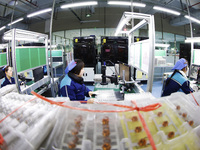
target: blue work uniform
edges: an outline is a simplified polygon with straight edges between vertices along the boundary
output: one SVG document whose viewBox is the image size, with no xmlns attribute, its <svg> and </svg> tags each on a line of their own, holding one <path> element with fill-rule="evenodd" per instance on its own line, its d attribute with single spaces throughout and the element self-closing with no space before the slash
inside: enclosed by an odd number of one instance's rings
<svg viewBox="0 0 200 150">
<path fill-rule="evenodd" d="M 169 82 L 166 86 L 165 84 L 164 90 L 162 94 L 162 96 L 167 96 L 172 94 L 170 93 L 179 92 L 184 92 L 186 94 L 190 94 L 188 93 L 193 92 L 193 90 L 190 86 L 190 83 L 187 78 L 183 76 L 181 72 L 177 71 L 171 79 L 170 80 L 171 75 L 167 78 L 166 83 L 169 81 Z"/>
<path fill-rule="evenodd" d="M 15 81 L 13 77 L 11 77 L 11 83 L 9 80 L 6 76 L 5 77 L 1 84 L 1 87 L 3 87 L 9 84 L 15 84 Z"/>
<path fill-rule="evenodd" d="M 74 79 L 69 77 L 68 74 L 62 79 L 60 86 L 60 88 L 61 96 L 66 97 L 67 97 L 66 91 L 67 89 L 68 94 L 68 98 L 69 96 L 70 100 L 74 101 L 79 100 L 85 100 L 85 96 L 89 97 L 89 96 L 88 92 L 91 91 L 91 90 L 87 88 L 84 84 L 79 83 Z"/>
</svg>

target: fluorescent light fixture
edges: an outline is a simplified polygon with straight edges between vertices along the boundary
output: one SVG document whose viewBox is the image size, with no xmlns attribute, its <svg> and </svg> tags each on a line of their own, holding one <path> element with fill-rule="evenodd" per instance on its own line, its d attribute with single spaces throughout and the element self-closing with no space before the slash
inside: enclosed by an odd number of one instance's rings
<svg viewBox="0 0 200 150">
<path fill-rule="evenodd" d="M 190 20 L 199 24 L 200 24 L 200 20 L 197 19 L 193 17 L 191 17 L 187 15 L 184 16 L 184 17 Z"/>
<path fill-rule="evenodd" d="M 0 49 L 4 49 L 4 48 L 8 47 L 8 44 L 0 44 Z"/>
<path fill-rule="evenodd" d="M 86 20 L 84 21 L 80 21 L 80 23 L 89 23 L 96 22 L 100 22 L 100 20 Z"/>
<path fill-rule="evenodd" d="M 195 37 L 191 38 L 187 38 L 185 41 L 185 43 L 192 43 L 193 42 L 200 43 L 200 37 Z"/>
<path fill-rule="evenodd" d="M 87 2 L 82 2 L 78 3 L 66 4 L 61 6 L 62 9 L 67 8 L 77 7 L 86 6 L 96 5 L 99 3 L 96 1 L 91 1 Z"/>
<path fill-rule="evenodd" d="M 16 40 L 27 41 L 38 42 L 40 40 L 36 39 L 30 38 L 16 37 Z M 4 39 L 7 40 L 11 40 L 13 38 L 11 37 L 4 36 Z"/>
<path fill-rule="evenodd" d="M 58 46 L 56 45 L 51 45 L 51 48 L 56 48 Z M 50 45 L 47 47 L 50 48 Z"/>
<path fill-rule="evenodd" d="M 47 8 L 47 9 L 42 10 L 32 13 L 26 16 L 29 17 L 27 18 L 31 17 L 41 14 L 52 11 L 52 9 L 51 8 Z"/>
<path fill-rule="evenodd" d="M 113 5 L 118 5 L 131 6 L 131 2 L 121 1 L 108 1 L 108 3 L 106 4 Z M 146 5 L 146 4 L 134 2 L 132 2 L 132 5 L 138 7 L 145 7 Z"/>
<path fill-rule="evenodd" d="M 144 19 L 141 21 L 136 25 L 129 31 L 129 34 L 134 31 L 135 31 L 140 28 L 146 25 L 148 22 L 148 21 Z"/>
<path fill-rule="evenodd" d="M 6 47 L 0 46 L 0 49 L 4 49 Z"/>
<path fill-rule="evenodd" d="M 162 47 L 166 48 L 170 46 L 170 44 L 167 44 L 155 43 L 155 47 Z"/>
<path fill-rule="evenodd" d="M 0 31 L 6 28 L 6 26 L 4 26 L 0 28 Z"/>
<path fill-rule="evenodd" d="M 11 23 L 8 24 L 8 26 L 12 25 L 23 20 L 23 18 L 20 18 L 16 20 Z"/>
<path fill-rule="evenodd" d="M 181 13 L 173 10 L 162 7 L 156 6 L 154 6 L 153 9 L 165 12 L 175 15 L 177 15 L 177 16 L 181 14 Z"/>
</svg>

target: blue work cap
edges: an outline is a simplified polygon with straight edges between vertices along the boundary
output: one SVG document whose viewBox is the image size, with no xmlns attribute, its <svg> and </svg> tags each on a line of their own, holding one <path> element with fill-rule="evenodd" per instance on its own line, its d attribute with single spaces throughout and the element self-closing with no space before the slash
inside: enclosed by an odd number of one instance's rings
<svg viewBox="0 0 200 150">
<path fill-rule="evenodd" d="M 181 70 L 187 66 L 187 61 L 183 58 L 182 58 L 178 60 L 172 70 Z"/>
<path fill-rule="evenodd" d="M 5 71 L 5 68 L 9 65 L 7 65 L 3 67 L 2 70 Z"/>
<path fill-rule="evenodd" d="M 67 75 L 69 71 L 70 71 L 77 65 L 75 61 L 73 59 L 68 65 L 65 70 L 65 72 Z"/>
</svg>

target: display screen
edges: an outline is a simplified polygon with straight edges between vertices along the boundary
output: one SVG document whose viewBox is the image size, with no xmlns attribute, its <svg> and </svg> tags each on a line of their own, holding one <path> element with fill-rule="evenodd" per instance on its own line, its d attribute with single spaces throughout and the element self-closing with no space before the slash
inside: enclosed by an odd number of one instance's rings
<svg viewBox="0 0 200 150">
<path fill-rule="evenodd" d="M 62 62 L 62 57 L 53 57 L 53 62 Z"/>
<path fill-rule="evenodd" d="M 197 79 L 197 83 L 200 84 L 200 68 L 198 71 Z"/>
<path fill-rule="evenodd" d="M 3 70 L 3 67 L 1 67 L 0 70 L 0 79 L 4 78 L 5 74 Z M 1 84 L 1 83 L 0 82 L 0 84 Z"/>
<path fill-rule="evenodd" d="M 40 67 L 33 70 L 34 83 L 35 82 L 36 82 L 42 79 L 43 77 L 44 79 L 44 74 L 43 67 Z"/>
<path fill-rule="evenodd" d="M 125 74 L 125 81 L 131 81 L 131 67 L 127 64 L 120 62 L 119 63 L 119 73 L 121 81 L 123 78 L 123 74 Z"/>
<path fill-rule="evenodd" d="M 191 66 L 190 73 L 190 78 L 194 80 L 197 80 L 198 71 L 200 67 L 199 65 L 192 64 Z"/>
</svg>

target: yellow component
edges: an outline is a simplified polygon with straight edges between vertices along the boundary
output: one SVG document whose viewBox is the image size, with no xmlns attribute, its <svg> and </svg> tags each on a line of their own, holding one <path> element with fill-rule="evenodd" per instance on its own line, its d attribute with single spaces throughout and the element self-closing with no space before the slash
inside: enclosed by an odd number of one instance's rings
<svg viewBox="0 0 200 150">
<path fill-rule="evenodd" d="M 137 43 L 140 39 L 138 38 L 136 39 Z"/>
<path fill-rule="evenodd" d="M 200 146 L 199 143 L 199 137 L 193 132 L 192 132 L 183 126 L 184 120 L 178 116 L 177 112 L 173 111 L 169 106 L 168 104 L 163 102 L 161 107 L 153 111 L 148 112 L 144 112 L 140 111 L 153 138 L 157 149 L 168 150 L 169 148 L 172 150 L 185 150 L 190 149 L 195 150 L 199 150 Z M 134 146 L 130 148 L 129 142 L 125 143 L 126 147 L 128 147 L 133 150 L 146 149 L 151 146 L 149 143 L 148 138 L 145 131 L 144 130 L 140 120 L 137 112 L 135 111 L 131 111 L 133 112 L 129 112 L 119 113 L 119 116 L 121 125 L 124 135 L 125 138 L 129 138 L 132 144 L 134 143 Z M 146 145 L 142 146 L 137 145 L 141 139 L 145 139 L 147 141 Z M 142 126 L 142 131 L 137 133 L 135 132 L 135 128 L 139 126 Z M 133 115 L 134 116 L 138 117 L 138 120 L 134 121 L 132 121 L 132 120 Z M 168 135 L 172 131 L 175 135 L 170 138 Z M 168 125 L 164 127 L 163 124 L 164 121 L 168 121 Z M 158 115 L 159 112 L 162 112 L 162 115 Z"/>
<path fill-rule="evenodd" d="M 78 39 L 75 39 L 75 43 L 79 42 L 78 41 Z"/>
<path fill-rule="evenodd" d="M 138 79 L 142 79 L 142 72 L 138 70 L 137 71 L 136 78 Z"/>
<path fill-rule="evenodd" d="M 28 76 L 27 72 L 25 72 L 24 75 L 26 78 Z"/>
<path fill-rule="evenodd" d="M 103 39 L 103 43 L 106 43 L 106 39 Z"/>
</svg>

